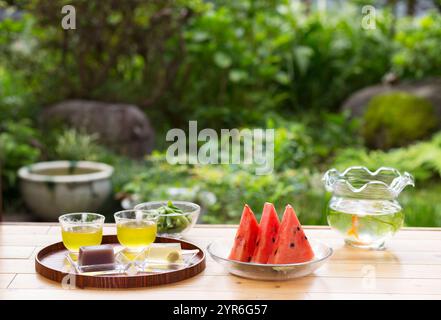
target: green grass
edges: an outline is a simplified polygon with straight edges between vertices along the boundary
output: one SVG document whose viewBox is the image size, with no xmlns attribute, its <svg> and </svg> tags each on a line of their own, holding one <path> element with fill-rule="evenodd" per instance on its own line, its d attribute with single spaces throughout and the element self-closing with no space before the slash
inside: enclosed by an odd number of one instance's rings
<svg viewBox="0 0 441 320">
<path fill-rule="evenodd" d="M 416 188 L 409 188 L 403 192 L 399 200 L 404 209 L 405 217 L 405 225 L 415 227 L 441 227 L 441 203 L 439 200 L 441 192 L 441 183 L 437 182 L 424 186 L 420 186 L 416 185 Z"/>
</svg>

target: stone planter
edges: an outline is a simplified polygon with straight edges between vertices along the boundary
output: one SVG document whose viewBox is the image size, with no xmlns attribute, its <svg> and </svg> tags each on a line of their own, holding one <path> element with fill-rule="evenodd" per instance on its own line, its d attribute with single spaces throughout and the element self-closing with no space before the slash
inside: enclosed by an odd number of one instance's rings
<svg viewBox="0 0 441 320">
<path fill-rule="evenodd" d="M 96 212 L 101 208 L 112 193 L 112 188 L 111 177 L 113 173 L 113 167 L 103 163 L 84 161 L 54 161 L 50 162 L 42 162 L 21 168 L 18 172 L 20 180 L 20 186 L 22 195 L 26 204 L 39 218 L 50 221 L 54 221 L 62 214 L 72 212 Z"/>
</svg>

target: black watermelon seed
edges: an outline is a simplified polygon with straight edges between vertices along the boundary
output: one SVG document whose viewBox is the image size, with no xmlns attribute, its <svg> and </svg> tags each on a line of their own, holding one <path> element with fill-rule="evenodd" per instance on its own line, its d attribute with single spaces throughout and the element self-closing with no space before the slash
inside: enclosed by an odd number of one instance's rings
<svg viewBox="0 0 441 320">
<path fill-rule="evenodd" d="M 297 231 L 300 231 L 300 227 L 298 225 L 297 227 Z"/>
<path fill-rule="evenodd" d="M 276 255 L 278 251 L 278 249 L 276 249 L 274 253 L 274 255 Z"/>
<path fill-rule="evenodd" d="M 290 243 L 290 247 L 293 248 L 295 247 L 295 244 L 294 243 Z"/>
<path fill-rule="evenodd" d="M 306 241 L 307 239 L 306 235 L 305 237 L 304 237 Z"/>
<path fill-rule="evenodd" d="M 272 241 L 274 244 L 275 242 L 275 238 L 273 236 Z"/>
</svg>

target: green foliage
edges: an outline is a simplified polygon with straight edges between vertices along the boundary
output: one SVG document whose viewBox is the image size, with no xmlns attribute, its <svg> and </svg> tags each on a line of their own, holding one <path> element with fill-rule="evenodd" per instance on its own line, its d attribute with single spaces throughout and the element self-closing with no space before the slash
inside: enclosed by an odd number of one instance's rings
<svg viewBox="0 0 441 320">
<path fill-rule="evenodd" d="M 177 166 L 168 165 L 163 154 L 156 152 L 154 152 L 143 165 L 142 170 L 130 178 L 132 179 L 124 186 L 122 191 L 129 194 L 138 194 L 142 196 L 142 199 L 163 199 L 166 194 L 166 189 L 171 186 L 179 188 L 186 187 L 192 187 L 194 184 L 187 184 L 189 176 L 188 170 L 188 166 L 184 165 L 175 165 Z"/>
<path fill-rule="evenodd" d="M 334 163 L 337 169 L 343 170 L 349 166 L 358 165 L 362 165 L 367 167 L 372 170 L 375 170 L 382 166 L 387 166 L 396 168 L 402 171 L 407 171 L 413 174 L 417 182 L 426 182 L 430 180 L 438 180 L 441 176 L 441 132 L 433 136 L 433 138 L 429 141 L 416 143 L 405 148 L 394 149 L 388 152 L 380 151 L 368 151 L 365 149 L 356 149 L 352 148 L 342 151 L 336 158 Z"/>
<path fill-rule="evenodd" d="M 99 143 L 98 136 L 85 133 L 79 132 L 74 129 L 64 129 L 53 133 L 54 137 L 50 137 L 48 142 L 54 140 L 54 149 L 50 148 L 49 152 L 48 160 L 69 160 L 82 161 L 80 160 L 103 162 L 113 166 L 115 169 L 112 177 L 113 187 L 116 193 L 121 191 L 124 185 L 139 174 L 143 172 L 146 164 L 142 161 L 133 160 L 116 154 Z"/>
<path fill-rule="evenodd" d="M 271 111 L 288 114 L 308 110 L 336 110 L 342 100 L 351 92 L 363 86 L 380 80 L 388 66 L 389 43 L 387 30 L 390 24 L 390 16 L 386 13 L 379 15 L 376 30 L 367 32 L 359 27 L 358 11 L 349 6 L 338 12 L 319 12 L 306 14 L 303 8 L 294 8 L 289 1 L 261 1 L 243 0 L 235 2 L 217 2 L 206 13 L 194 18 L 185 33 L 188 51 L 183 67 L 175 81 L 178 94 L 170 94 L 173 108 L 170 112 L 181 113 L 183 109 L 191 111 L 189 115 L 215 128 L 241 123 L 262 124 L 261 113 Z"/>
<path fill-rule="evenodd" d="M 441 192 L 441 184 L 437 183 L 430 183 L 424 186 L 418 185 L 414 188 L 407 188 L 400 197 L 400 203 L 403 207 L 403 211 L 405 215 L 405 226 L 424 227 L 437 227 L 441 226 L 441 204 L 439 201 L 439 196 Z"/>
<path fill-rule="evenodd" d="M 275 129 L 274 155 L 275 159 L 275 170 L 280 171 L 296 168 L 306 168 L 325 169 L 331 159 L 342 149 L 348 146 L 353 146 L 360 145 L 361 141 L 357 134 L 359 127 L 359 123 L 357 119 L 351 119 L 345 114 L 335 114 L 327 113 L 319 116 L 314 114 L 308 115 L 298 121 L 289 121 L 281 119 L 268 121 L 268 127 Z"/>
<path fill-rule="evenodd" d="M 430 102 L 418 97 L 402 92 L 395 92 L 393 93 L 385 94 L 374 97 L 369 103 L 364 118 L 363 135 L 367 145 L 371 147 L 375 147 L 385 149 L 406 145 L 416 140 L 424 138 L 430 135 L 439 125 L 434 108 Z"/>
<path fill-rule="evenodd" d="M 38 132 L 30 126 L 30 120 L 22 120 L 18 122 L 5 122 L 0 128 L 0 164 L 1 178 L 3 181 L 4 185 L 2 185 L 3 190 L 7 190 L 17 184 L 17 170 L 21 167 L 32 163 L 38 159 L 40 155 L 40 150 L 35 145 L 38 141 Z"/>
<path fill-rule="evenodd" d="M 24 81 L 20 76 L 11 72 L 0 64 L 0 113 L 3 119 L 13 120 L 14 119 L 18 119 L 29 116 L 31 114 L 28 106 L 29 100 L 28 102 L 29 93 Z"/>
<path fill-rule="evenodd" d="M 436 195 L 439 190 L 441 136 L 437 134 L 429 141 L 386 152 L 361 150 L 357 122 L 334 113 L 346 97 L 356 89 L 378 82 L 390 69 L 406 79 L 441 75 L 439 48 L 441 17 L 436 11 L 417 18 L 396 18 L 387 10 L 377 9 L 376 30 L 365 30 L 360 27 L 360 0 L 336 10 L 306 12 L 297 2 L 286 0 L 261 0 L 213 1 L 191 0 L 75 1 L 77 12 L 77 30 L 68 33 L 60 28 L 60 6 L 72 3 L 64 0 L 45 1 L 37 0 L 6 2 L 20 5 L 20 10 L 0 0 L 0 7 L 7 7 L 6 16 L 0 22 L 0 144 L 3 186 L 5 191 L 17 190 L 16 171 L 19 166 L 41 160 L 68 159 L 101 161 L 115 166 L 114 182 L 115 190 L 137 195 L 146 200 L 182 197 L 203 204 L 208 213 L 204 217 L 205 222 L 237 222 L 245 201 L 259 214 L 264 201 L 274 201 L 280 212 L 286 203 L 293 203 L 304 224 L 323 224 L 326 197 L 319 177 L 335 161 L 338 166 L 366 164 L 373 169 L 386 165 L 409 171 L 417 177 L 417 192 L 403 193 L 403 203 L 408 211 L 408 225 L 440 225 Z M 168 165 L 160 151 L 144 161 L 134 161 L 105 150 L 94 137 L 67 130 L 39 133 L 35 122 L 20 119 L 36 119 L 44 105 L 67 98 L 83 98 L 134 103 L 145 109 L 160 134 L 171 127 L 182 127 L 191 119 L 197 119 L 200 127 L 222 128 L 262 126 L 275 129 L 275 172 L 268 176 L 255 176 L 253 167 L 220 165 L 206 166 Z M 413 140 L 431 129 L 430 120 L 416 123 L 405 122 Z M 402 121 L 405 116 L 401 115 L 389 117 Z M 413 112 L 406 120 L 415 121 Z M 401 139 L 405 134 L 392 131 Z"/>
<path fill-rule="evenodd" d="M 259 216 L 264 201 L 273 201 L 280 213 L 286 204 L 290 203 L 294 205 L 305 224 L 325 224 L 324 211 L 326 199 L 322 185 L 320 169 L 333 154 L 348 144 L 353 145 L 355 135 L 349 134 L 357 129 L 356 125 L 344 116 L 325 115 L 321 120 L 309 120 L 305 119 L 301 122 L 291 122 L 278 119 L 268 121 L 268 128 L 275 128 L 274 172 L 267 175 L 255 175 L 255 165 L 171 165 L 167 163 L 164 153 L 156 152 L 147 161 L 145 167 L 124 186 L 123 192 L 134 196 L 138 202 L 161 199 L 181 199 L 200 203 L 209 214 L 204 215 L 203 221 L 210 223 L 238 223 L 244 203 L 248 203 Z M 320 133 L 315 133 L 320 122 Z M 349 138 L 340 138 L 345 133 Z"/>
<path fill-rule="evenodd" d="M 196 168 L 193 172 L 196 176 L 204 182 L 204 187 L 214 193 L 217 199 L 217 203 L 211 209 L 215 213 L 205 217 L 205 221 L 214 223 L 222 220 L 238 223 L 244 203 L 248 203 L 259 216 L 264 202 L 265 201 L 273 202 L 280 213 L 288 203 L 293 204 L 298 211 L 303 222 L 314 223 L 323 222 L 322 217 L 322 206 L 324 202 L 322 195 L 322 189 L 314 189 L 314 181 L 317 181 L 317 176 L 310 178 L 312 173 L 305 169 L 297 170 L 286 170 L 282 172 L 269 175 L 258 176 L 251 172 L 244 170 L 233 170 L 228 167 L 214 167 L 213 166 Z"/>
<path fill-rule="evenodd" d="M 408 78 L 440 74 L 440 63 L 436 48 L 440 27 L 440 15 L 434 12 L 420 18 L 398 18 L 395 26 L 393 15 L 387 10 L 377 10 L 375 30 L 365 30 L 360 27 L 360 4 L 345 4 L 343 8 L 306 13 L 305 8 L 294 4 L 288 0 L 250 0 L 206 2 L 199 0 L 110 1 L 106 2 L 91 1 L 79 0 L 75 2 L 78 14 L 76 32 L 65 32 L 59 25 L 61 6 L 70 2 L 62 0 L 49 1 L 34 0 L 21 2 L 20 19 L 8 17 L 0 22 L 0 58 L 8 64 L 0 63 L 0 70 L 13 75 L 13 100 L 30 113 L 27 117 L 33 117 L 41 106 L 66 98 L 88 98 L 135 103 L 146 109 L 156 123 L 161 123 L 160 131 L 183 125 L 190 119 L 198 119 L 202 126 L 216 128 L 266 124 L 263 114 L 274 113 L 290 115 L 308 111 L 336 111 L 345 97 L 357 89 L 379 81 L 385 73 L 391 69 Z"/>
<path fill-rule="evenodd" d="M 32 29 L 18 33 L 19 38 L 31 38 L 36 43 L 32 50 L 33 56 L 23 61 L 29 65 L 33 65 L 38 72 L 30 77 L 34 82 L 44 75 L 46 81 L 42 82 L 40 87 L 47 92 L 51 92 L 50 98 L 44 99 L 46 103 L 62 99 L 67 96 L 112 101 L 124 100 L 147 106 L 154 104 L 168 86 L 170 81 L 174 76 L 182 58 L 184 48 L 180 45 L 182 30 L 191 16 L 201 11 L 205 6 L 201 0 L 161 0 L 101 1 L 77 0 L 74 4 L 77 13 L 75 32 L 67 32 L 60 27 L 60 8 L 67 4 L 73 4 L 69 1 L 63 0 L 46 1 L 42 0 L 31 0 L 22 3 L 22 10 L 29 13 L 24 19 L 32 22 Z M 145 92 L 151 93 L 148 97 Z"/>
<path fill-rule="evenodd" d="M 320 177 L 310 178 L 310 173 L 304 170 L 285 170 L 284 172 L 258 176 L 254 172 L 243 167 L 236 167 L 225 165 L 188 166 L 182 165 L 171 165 L 166 162 L 164 154 L 155 153 L 148 161 L 141 174 L 136 175 L 122 190 L 127 194 L 136 195 L 137 202 L 161 199 L 167 199 L 174 195 L 179 190 L 186 193 L 178 198 L 200 203 L 207 213 L 202 218 L 205 223 L 235 223 L 239 221 L 243 206 L 246 202 L 252 207 L 256 214 L 260 215 L 264 201 L 274 202 L 280 212 L 287 203 L 293 203 L 298 210 L 304 223 L 324 223 L 325 221 L 322 215 L 325 203 L 321 188 L 316 188 L 320 183 Z"/>
<path fill-rule="evenodd" d="M 34 16 L 26 11 L 13 6 L 8 6 L 0 1 L 0 6 L 4 15 L 0 23 L 0 111 L 7 116 L 17 119 L 24 117 L 34 119 L 41 107 L 41 102 L 52 101 L 61 97 L 57 94 L 60 83 L 55 75 L 60 70 L 54 62 L 55 55 L 42 47 L 41 41 L 52 35 L 38 25 Z"/>
<path fill-rule="evenodd" d="M 392 57 L 393 69 L 397 74 L 404 78 L 421 78 L 431 76 L 441 76 L 441 57 L 439 53 L 439 49 L 441 40 L 441 16 L 439 12 L 434 11 L 426 15 L 418 18 L 403 18 L 398 21 L 397 30 L 394 41 L 396 49 Z"/>
<path fill-rule="evenodd" d="M 341 12 L 317 13 L 306 15 L 302 8 L 292 8 L 288 0 L 268 1 L 264 0 L 219 1 L 211 5 L 196 1 L 141 1 L 101 4 L 98 17 L 95 1 L 78 1 L 76 10 L 82 12 L 77 21 L 77 32 L 65 33 L 59 26 L 59 9 L 65 1 L 48 1 L 35 0 L 26 6 L 30 13 L 18 21 L 7 19 L 0 24 L 8 30 L 4 55 L 11 64 L 11 72 L 21 72 L 43 105 L 67 96 L 72 97 L 130 101 L 147 108 L 153 105 L 161 106 L 161 114 L 155 111 L 160 108 L 149 108 L 151 115 L 162 119 L 166 116 L 173 126 L 181 125 L 190 118 L 198 118 L 202 125 L 217 128 L 247 124 L 262 124 L 262 112 L 276 111 L 289 113 L 306 109 L 327 110 L 337 109 L 342 99 L 354 89 L 379 80 L 387 67 L 389 42 L 387 33 L 390 17 L 386 14 L 378 16 L 377 29 L 371 32 L 363 31 L 354 17 L 358 12 L 349 6 Z M 100 30 L 99 37 L 91 30 Z"/>
<path fill-rule="evenodd" d="M 56 158 L 66 160 L 73 160 L 77 161 L 82 160 L 93 161 L 97 161 L 101 158 L 105 151 L 98 143 L 98 135 L 90 135 L 76 131 L 75 129 L 67 129 L 57 137 L 56 145 L 54 149 Z"/>
</svg>

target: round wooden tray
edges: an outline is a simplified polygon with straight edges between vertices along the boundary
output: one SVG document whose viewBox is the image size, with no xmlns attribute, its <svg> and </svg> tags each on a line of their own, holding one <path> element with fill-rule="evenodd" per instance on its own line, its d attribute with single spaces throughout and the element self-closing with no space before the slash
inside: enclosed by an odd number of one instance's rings
<svg viewBox="0 0 441 320">
<path fill-rule="evenodd" d="M 48 279 L 62 283 L 67 281 L 66 275 L 69 275 L 69 282 L 74 281 L 76 287 L 82 288 L 86 287 L 103 288 L 130 288 L 147 287 L 176 282 L 195 276 L 204 270 L 206 265 L 205 254 L 203 250 L 194 244 L 183 240 L 160 237 L 156 237 L 155 243 L 173 243 L 180 242 L 182 249 L 199 249 L 199 252 L 195 258 L 195 263 L 184 269 L 176 270 L 155 274 L 139 274 L 131 276 L 123 274 L 93 276 L 70 273 L 65 271 L 66 255 L 67 251 L 62 242 L 59 242 L 48 246 L 39 251 L 35 260 L 35 266 L 36 272 Z M 107 235 L 103 237 L 102 244 L 110 244 L 119 245 L 116 235 Z"/>
</svg>

